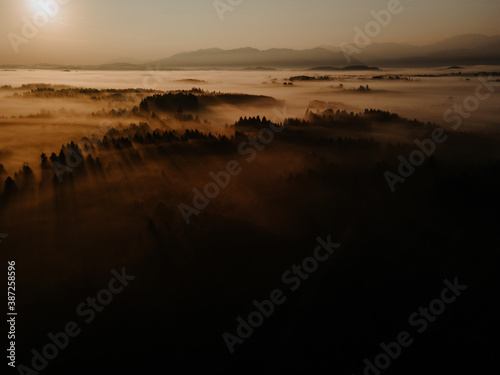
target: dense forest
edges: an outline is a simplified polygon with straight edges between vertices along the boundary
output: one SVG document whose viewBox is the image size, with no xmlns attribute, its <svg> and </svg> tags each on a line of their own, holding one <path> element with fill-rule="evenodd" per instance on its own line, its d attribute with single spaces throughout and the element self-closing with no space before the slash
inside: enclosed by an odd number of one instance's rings
<svg viewBox="0 0 500 375">
<path fill-rule="evenodd" d="M 224 97 L 187 92 L 145 95 L 140 105 L 92 113 L 95 118 L 110 116 L 123 124 L 67 142 L 58 149 L 40 150 L 40 160 L 11 174 L 0 164 L 2 229 L 12 237 L 23 237 L 14 250 L 25 259 L 19 287 L 27 297 L 20 304 L 28 321 L 43 321 L 47 324 L 26 324 L 20 333 L 36 338 L 25 342 L 23 353 L 44 345 L 47 331 L 58 329 L 73 313 L 70 308 L 99 286 L 97 275 L 105 276 L 119 261 L 141 281 L 113 304 L 116 314 L 104 315 L 85 333 L 92 336 L 105 329 L 107 339 L 93 344 L 92 352 L 82 347 L 84 341 L 78 341 L 51 366 L 61 371 L 77 364 L 84 372 L 89 368 L 79 356 L 82 349 L 90 359 L 112 366 L 103 356 L 112 342 L 118 352 L 132 358 L 125 365 L 138 371 L 176 364 L 191 371 L 201 367 L 190 359 L 195 354 L 203 364 L 227 373 L 241 370 L 241 363 L 248 363 L 248 374 L 278 370 L 291 373 L 308 372 L 314 362 L 318 374 L 334 368 L 345 373 L 362 373 L 365 358 L 375 358 L 381 340 L 389 343 L 407 324 L 407 316 L 438 294 L 444 280 L 457 278 L 469 288 L 442 321 L 459 328 L 474 315 L 473 328 L 460 337 L 447 335 L 438 321 L 394 366 L 395 371 L 410 360 L 415 375 L 426 371 L 415 359 L 424 356 L 452 368 L 472 368 L 476 362 L 497 355 L 484 331 L 500 333 L 496 317 L 497 301 L 487 297 L 500 286 L 496 276 L 498 253 L 491 243 L 498 243 L 500 171 L 499 134 L 447 132 L 450 140 L 440 145 L 392 192 L 384 174 L 398 172 L 403 157 L 407 161 L 417 147 L 415 141 L 429 138 L 439 124 L 409 119 L 390 112 L 373 109 L 357 112 L 337 108 L 309 109 L 301 116 L 276 121 L 260 115 L 245 116 L 216 130 L 206 131 L 202 108 L 212 101 L 228 101 Z M 311 255 L 317 237 L 331 236 L 342 246 L 281 308 L 231 355 L 222 334 L 237 330 L 236 316 L 249 316 L 253 301 L 268 298 L 269 292 L 280 285 L 283 271 Z M 39 302 L 47 290 L 58 291 L 48 307 Z M 225 179 L 228 164 L 240 166 L 240 173 Z M 435 341 L 448 348 L 445 352 L 428 350 Z M 172 129 L 170 119 L 175 119 L 185 127 Z M 51 95 L 51 90 L 36 90 L 33 95 Z M 113 95 L 106 92 L 88 92 L 90 96 Z M 130 346 L 130 342 L 146 342 L 147 346 Z M 51 259 L 50 266 L 38 267 L 46 259 Z M 192 209 L 188 220 L 182 206 Z M 144 332 L 160 332 L 152 338 Z M 145 308 L 149 318 L 140 318 Z M 298 361 L 282 361 L 291 357 Z"/>
</svg>

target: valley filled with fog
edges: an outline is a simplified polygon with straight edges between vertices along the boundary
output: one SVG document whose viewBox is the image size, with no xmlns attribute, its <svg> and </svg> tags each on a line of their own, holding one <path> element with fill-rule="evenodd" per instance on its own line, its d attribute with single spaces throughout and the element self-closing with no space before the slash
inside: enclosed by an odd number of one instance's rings
<svg viewBox="0 0 500 375">
<path fill-rule="evenodd" d="M 321 356 L 324 366 L 351 372 L 354 363 L 363 363 L 358 350 L 361 340 L 367 352 L 381 337 L 372 319 L 383 319 L 392 331 L 398 329 L 397 319 L 415 307 L 413 295 L 393 297 L 387 290 L 398 292 L 417 283 L 426 298 L 444 278 L 461 275 L 482 288 L 481 298 L 498 288 L 497 271 L 498 253 L 485 244 L 497 239 L 500 178 L 499 68 L 484 67 L 335 72 L 301 71 L 161 71 L 157 72 L 69 71 L 0 71 L 0 225 L 13 241 L 2 242 L 2 250 L 21 259 L 23 276 L 17 284 L 24 294 L 18 305 L 28 323 L 19 329 L 20 341 L 20 360 L 30 363 L 30 348 L 44 346 L 47 332 L 59 328 L 74 312 L 74 307 L 108 278 L 109 270 L 122 263 L 139 281 L 127 290 L 128 297 L 112 303 L 117 314 L 105 315 L 85 331 L 88 338 L 73 345 L 81 351 L 69 351 L 54 364 L 55 372 L 95 362 L 115 367 L 117 363 L 105 358 L 110 342 L 125 359 L 118 368 L 151 369 L 173 364 L 195 370 L 207 365 L 229 374 L 248 362 L 253 373 L 274 373 L 274 369 L 305 371 L 317 359 L 308 347 L 325 328 L 337 334 L 328 338 L 327 350 L 338 350 L 338 356 Z M 262 328 L 250 341 L 235 346 L 239 354 L 230 358 L 222 333 L 237 330 L 236 316 L 250 314 L 253 300 L 267 298 L 285 269 L 310 256 L 318 238 L 334 238 L 342 245 L 332 261 L 325 262 L 306 288 L 312 294 L 288 294 L 290 302 L 271 319 L 273 329 Z M 470 348 L 469 338 L 480 340 L 481 329 L 460 340 L 437 333 L 438 338 L 456 346 L 454 353 L 468 353 L 474 357 L 496 354 Z M 478 313 L 480 321 L 497 319 L 485 309 Z M 477 314 L 475 304 L 464 307 L 463 314 Z M 282 361 L 291 355 L 304 360 L 300 364 Z M 93 340 L 105 329 L 107 340 Z M 461 314 L 449 319 L 458 325 Z M 381 314 L 380 302 L 388 309 Z"/>
<path fill-rule="evenodd" d="M 224 125 L 233 123 L 243 116 L 265 116 L 270 119 L 277 116 L 302 117 L 307 109 L 315 111 L 329 108 L 357 112 L 370 108 L 393 112 L 408 118 L 439 123 L 446 127 L 443 118 L 445 111 L 462 102 L 466 97 L 474 94 L 479 81 L 474 75 L 481 72 L 500 72 L 498 68 L 485 66 L 454 69 L 387 69 L 379 71 L 344 72 L 276 71 L 150 71 L 146 72 L 80 71 L 51 71 L 35 70 L 0 71 L 0 126 L 4 132 L 0 144 L 0 155 L 10 155 L 2 160 L 3 164 L 17 168 L 25 162 L 33 162 L 41 150 L 59 146 L 71 138 L 78 137 L 80 132 L 89 131 L 103 125 L 103 117 L 95 118 L 90 115 L 101 110 L 124 109 L 131 110 L 148 91 L 163 92 L 174 90 L 190 90 L 195 87 L 208 92 L 239 93 L 268 96 L 277 99 L 276 105 L 266 106 L 255 105 L 225 106 L 209 113 L 205 113 L 202 119 L 211 123 L 204 128 L 216 132 L 224 132 Z M 64 87 L 106 89 L 140 89 L 142 93 L 120 96 L 120 92 L 105 99 L 93 100 L 89 96 L 44 98 L 36 95 L 27 95 L 32 88 L 20 88 L 28 84 L 45 84 Z M 467 119 L 461 131 L 482 130 L 495 133 L 500 106 L 496 100 L 483 101 L 471 118 Z M 120 123 L 125 124 L 127 119 L 110 118 L 106 123 L 110 128 Z M 290 77 L 328 77 L 328 80 L 289 80 Z M 369 91 L 359 90 L 360 86 L 369 87 Z M 11 90 L 1 86 L 12 86 Z M 24 136 L 17 136 L 20 131 Z"/>
<path fill-rule="evenodd" d="M 498 373 L 500 325 L 500 250 L 500 1 L 324 0 L 124 0 L 0 0 L 0 251 L 7 308 L 3 366 L 20 375 L 158 374 L 241 375 L 473 375 Z"/>
</svg>

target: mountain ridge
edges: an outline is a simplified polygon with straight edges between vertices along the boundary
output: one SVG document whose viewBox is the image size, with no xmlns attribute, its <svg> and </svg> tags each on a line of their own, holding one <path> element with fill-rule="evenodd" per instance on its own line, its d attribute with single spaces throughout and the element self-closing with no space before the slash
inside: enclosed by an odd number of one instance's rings
<svg viewBox="0 0 500 375">
<path fill-rule="evenodd" d="M 341 51 L 340 47 L 334 47 L 322 46 L 300 50 L 276 47 L 262 50 L 252 47 L 244 47 L 233 49 L 223 49 L 215 47 L 177 53 L 168 57 L 144 63 L 134 63 L 134 58 L 125 58 L 124 61 L 114 60 L 104 64 L 88 65 L 65 64 L 1 65 L 1 69 L 24 68 L 28 69 L 119 70 L 189 70 L 244 70 L 250 67 L 266 67 L 272 69 L 313 69 L 317 67 L 330 67 L 365 66 L 386 68 L 417 67 L 438 67 L 458 65 L 500 65 L 500 35 L 463 34 L 423 46 L 419 46 L 391 42 L 387 43 L 373 43 L 360 49 L 355 44 L 349 45 L 357 51 L 348 55 Z"/>
</svg>

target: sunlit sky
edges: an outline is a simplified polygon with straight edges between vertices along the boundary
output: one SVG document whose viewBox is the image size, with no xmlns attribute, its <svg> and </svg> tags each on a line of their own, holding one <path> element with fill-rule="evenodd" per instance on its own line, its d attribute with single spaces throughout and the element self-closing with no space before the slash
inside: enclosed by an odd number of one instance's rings
<svg viewBox="0 0 500 375">
<path fill-rule="evenodd" d="M 214 8 L 213 0 L 59 0 L 66 3 L 50 18 L 48 24 L 39 28 L 27 42 L 19 45 L 17 54 L 9 41 L 9 33 L 14 33 L 22 37 L 23 17 L 32 21 L 34 13 L 40 11 L 39 0 L 0 0 L 0 64 L 24 64 L 47 63 L 76 64 L 99 64 L 123 58 L 132 58 L 145 62 L 167 57 L 178 52 L 217 47 L 225 49 L 247 47 L 266 49 L 277 47 L 283 48 L 306 49 L 323 45 L 336 46 L 343 42 L 352 43 L 354 36 L 353 27 L 364 27 L 372 18 L 369 11 L 387 9 L 388 0 L 244 0 L 231 11 L 226 12 L 222 21 Z M 407 43 L 421 45 L 462 34 L 473 33 L 492 35 L 500 34 L 500 0 L 400 0 L 404 10 L 393 18 L 391 22 L 373 41 Z M 229 0 L 219 0 L 227 4 Z"/>
</svg>

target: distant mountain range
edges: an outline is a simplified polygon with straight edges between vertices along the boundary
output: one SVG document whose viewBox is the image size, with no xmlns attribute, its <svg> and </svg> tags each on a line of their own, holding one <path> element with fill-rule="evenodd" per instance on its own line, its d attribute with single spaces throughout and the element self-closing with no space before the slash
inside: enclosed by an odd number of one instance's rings
<svg viewBox="0 0 500 375">
<path fill-rule="evenodd" d="M 374 65 L 382 67 L 435 67 L 453 65 L 500 65 L 500 36 L 488 36 L 477 34 L 467 34 L 450 38 L 439 42 L 424 46 L 415 46 L 406 44 L 388 43 L 374 43 L 364 48 L 359 48 L 361 52 L 350 55 L 365 64 Z M 340 47 L 323 47 L 334 52 L 340 51 Z M 354 44 L 349 46 L 356 47 Z"/>
<path fill-rule="evenodd" d="M 374 43 L 363 48 L 354 47 L 358 48 L 357 52 L 349 54 L 349 60 L 339 47 L 324 46 L 305 50 L 281 49 L 275 48 L 267 50 L 260 50 L 253 48 L 243 48 L 228 50 L 214 48 L 176 54 L 167 58 L 147 63 L 142 63 L 132 58 L 116 60 L 106 64 L 89 66 L 71 65 L 40 64 L 29 66 L 5 65 L 0 68 L 5 69 L 21 68 L 36 69 L 81 70 L 179 70 L 209 69 L 262 70 L 284 69 L 337 70 L 375 70 L 374 66 L 386 68 L 393 67 L 434 67 L 456 65 L 500 65 L 500 36 L 488 36 L 476 34 L 468 34 L 451 38 L 425 46 L 417 46 L 393 43 Z"/>
<path fill-rule="evenodd" d="M 254 48 L 244 48 L 229 50 L 224 50 L 216 48 L 206 49 L 191 52 L 185 52 L 177 54 L 168 58 L 153 62 L 152 64 L 168 68 L 174 67 L 179 68 L 202 68 L 207 67 L 226 68 L 242 68 L 256 66 L 260 66 L 285 69 L 294 68 L 304 69 L 319 66 L 344 66 L 348 65 L 345 57 L 342 52 L 336 52 L 323 48 L 317 48 L 305 50 L 280 49 L 276 48 L 262 51 Z M 355 59 L 348 64 L 357 65 L 363 64 Z"/>
</svg>

